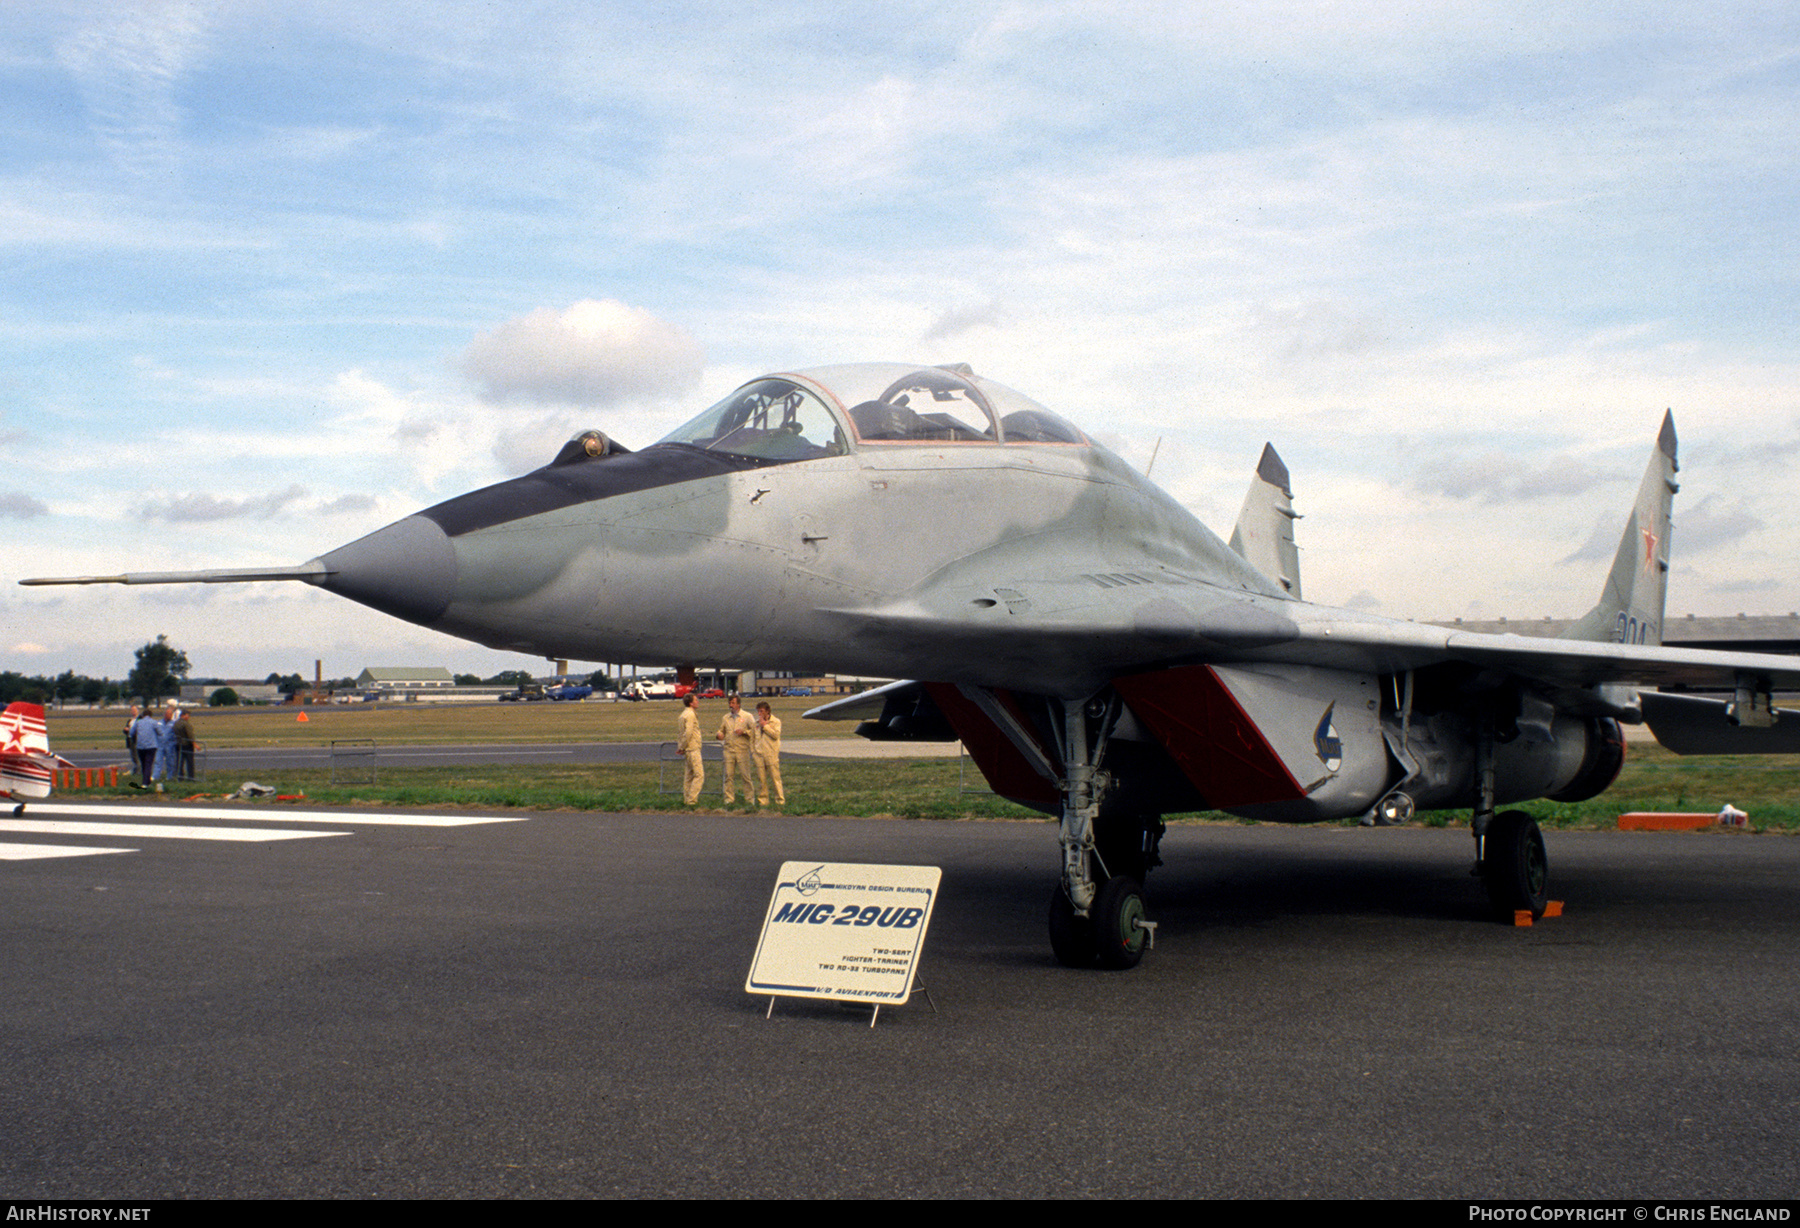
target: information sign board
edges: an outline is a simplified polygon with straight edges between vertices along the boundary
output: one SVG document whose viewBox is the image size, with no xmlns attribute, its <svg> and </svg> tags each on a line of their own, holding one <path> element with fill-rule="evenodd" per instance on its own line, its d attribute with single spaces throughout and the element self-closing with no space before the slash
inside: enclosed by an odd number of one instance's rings
<svg viewBox="0 0 1800 1228">
<path fill-rule="evenodd" d="M 906 1002 L 912 991 L 917 962 L 939 888 L 941 869 L 937 867 L 789 861 L 781 867 L 745 986 L 747 993 L 894 1004 Z"/>
</svg>

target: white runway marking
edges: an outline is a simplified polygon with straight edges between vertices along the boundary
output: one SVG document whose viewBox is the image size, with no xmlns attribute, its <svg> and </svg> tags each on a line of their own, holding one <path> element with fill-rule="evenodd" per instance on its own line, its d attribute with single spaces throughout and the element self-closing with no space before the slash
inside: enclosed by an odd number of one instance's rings
<svg viewBox="0 0 1800 1228">
<path fill-rule="evenodd" d="M 247 842 L 255 842 L 350 835 L 348 831 L 327 831 L 260 828 L 209 827 L 131 823 L 78 822 L 49 819 L 37 820 L 26 818 L 0 820 L 0 832 L 129 838 L 167 838 Z"/>
<path fill-rule="evenodd" d="M 0 860 L 29 860 L 103 854 L 136 852 L 136 849 L 91 847 L 81 847 L 0 843 Z"/>
<path fill-rule="evenodd" d="M 29 803 L 25 816 L 0 818 L 0 833 L 90 837 L 112 840 L 173 839 L 258 843 L 354 835 L 354 831 L 262 825 L 267 824 L 327 824 L 337 828 L 382 826 L 453 827 L 525 821 L 523 816 L 404 814 L 291 809 L 287 804 L 204 807 L 180 804 L 34 802 Z M 0 860 L 31 860 L 141 851 L 134 848 L 47 844 L 0 843 Z M 204 826 L 194 821 L 223 820 L 235 825 Z"/>
<path fill-rule="evenodd" d="M 328 823 L 336 825 L 448 827 L 524 821 L 524 817 L 443 815 L 415 815 L 372 812 L 318 811 L 290 809 L 287 803 L 275 804 L 280 807 L 259 812 L 248 807 L 208 807 L 184 805 L 100 804 L 74 804 L 54 802 L 28 803 L 27 815 L 52 814 L 74 817 L 99 817 L 137 819 L 217 819 L 238 822 Z"/>
</svg>

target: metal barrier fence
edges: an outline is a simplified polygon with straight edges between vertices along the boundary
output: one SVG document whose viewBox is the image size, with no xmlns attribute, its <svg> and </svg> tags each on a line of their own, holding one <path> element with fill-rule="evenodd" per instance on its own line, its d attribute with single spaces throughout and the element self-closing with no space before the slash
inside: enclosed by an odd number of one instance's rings
<svg viewBox="0 0 1800 1228">
<path fill-rule="evenodd" d="M 677 742 L 665 741 L 660 744 L 658 795 L 682 795 L 686 757 L 676 750 Z M 718 771 L 708 771 L 700 793 L 723 795 L 723 748 L 715 743 L 705 743 L 701 749 L 703 764 L 716 766 Z M 677 765 L 673 782 L 670 782 L 670 765 Z"/>
<path fill-rule="evenodd" d="M 115 787 L 122 781 L 141 781 L 141 764 L 133 762 L 93 768 L 55 769 L 52 774 L 52 785 L 58 789 L 77 789 L 107 786 Z M 207 752 L 204 744 L 196 743 L 191 752 L 184 754 L 178 750 L 174 762 L 153 764 L 153 773 L 157 781 L 199 782 L 207 779 Z M 160 775 L 154 771 L 160 765 Z"/>
<path fill-rule="evenodd" d="M 117 787 L 119 781 L 120 765 L 110 765 L 105 767 L 83 768 L 60 768 L 51 770 L 51 783 L 54 789 L 61 791 L 98 787 Z M 127 779 L 132 773 L 127 769 Z"/>
</svg>

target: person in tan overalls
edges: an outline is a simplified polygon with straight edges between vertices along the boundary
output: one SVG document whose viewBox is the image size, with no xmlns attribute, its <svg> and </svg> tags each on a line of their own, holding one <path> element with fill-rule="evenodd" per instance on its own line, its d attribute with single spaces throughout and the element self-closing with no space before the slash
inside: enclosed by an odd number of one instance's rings
<svg viewBox="0 0 1800 1228">
<path fill-rule="evenodd" d="M 751 773 L 752 752 L 757 730 L 756 722 L 741 710 L 741 701 L 736 694 L 729 698 L 729 709 L 716 735 L 718 741 L 723 743 L 724 759 L 723 800 L 727 807 L 735 802 L 734 776 L 741 777 L 747 800 L 753 802 L 756 796 Z"/>
<path fill-rule="evenodd" d="M 762 807 L 769 804 L 769 780 L 773 780 L 773 794 L 777 805 L 785 805 L 785 798 L 779 764 L 781 733 L 781 720 L 773 716 L 771 707 L 766 701 L 756 704 L 758 732 L 753 751 L 757 777 L 757 801 Z"/>
<path fill-rule="evenodd" d="M 683 698 L 683 707 L 678 720 L 678 736 L 677 751 L 685 757 L 683 796 L 685 804 L 691 806 L 696 804 L 703 785 L 702 741 L 697 713 L 697 698 L 691 693 Z"/>
</svg>

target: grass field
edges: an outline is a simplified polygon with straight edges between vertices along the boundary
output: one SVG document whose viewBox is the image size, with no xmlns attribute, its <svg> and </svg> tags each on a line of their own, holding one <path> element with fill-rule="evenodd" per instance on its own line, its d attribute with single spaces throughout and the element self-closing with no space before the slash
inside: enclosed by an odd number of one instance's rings
<svg viewBox="0 0 1800 1228">
<path fill-rule="evenodd" d="M 668 764 L 668 793 L 660 793 L 657 763 L 619 765 L 425 768 L 382 768 L 376 785 L 330 785 L 327 769 L 256 773 L 253 778 L 292 796 L 303 792 L 308 803 L 424 807 L 511 808 L 648 812 L 685 810 L 680 795 L 681 764 Z M 851 817 L 994 819 L 1043 817 L 989 795 L 962 795 L 958 787 L 958 762 L 953 759 L 916 760 L 835 760 L 782 764 L 788 814 Z M 241 784 L 241 776 L 215 776 L 210 782 L 172 789 L 164 798 L 215 798 Z M 697 808 L 709 812 L 722 811 L 720 764 L 707 763 L 707 788 Z M 745 813 L 756 809 L 741 795 L 734 809 Z M 141 789 L 111 791 L 145 797 Z"/>
<path fill-rule="evenodd" d="M 200 738 L 211 747 L 325 745 L 335 738 L 373 738 L 382 746 L 485 743 L 628 742 L 672 740 L 677 709 L 670 701 L 635 704 L 374 705 L 312 709 L 302 724 L 292 709 L 204 711 L 195 719 Z M 376 785 L 331 785 L 328 771 L 281 771 L 257 779 L 318 803 L 654 811 L 683 809 L 679 795 L 659 792 L 657 764 L 565 767 L 382 768 Z M 1653 745 L 1633 744 L 1619 781 L 1601 797 L 1573 805 L 1542 801 L 1524 804 L 1548 828 L 1609 828 L 1622 812 L 1635 810 L 1717 811 L 1728 802 L 1749 813 L 1756 830 L 1800 831 L 1800 756 L 1679 758 Z M 789 813 L 859 817 L 1037 819 L 1037 813 L 984 794 L 962 792 L 956 759 L 853 759 L 783 764 Z M 123 713 L 51 713 L 49 723 L 54 748 L 120 749 Z M 779 699 L 772 702 L 784 722 L 784 738 L 853 737 L 854 723 L 802 721 L 800 715 L 817 700 Z M 197 787 L 177 789 L 167 796 L 215 795 L 242 782 L 216 778 Z M 710 788 L 700 807 L 720 809 L 718 766 L 708 764 Z M 702 725 L 709 730 L 724 712 L 722 700 L 702 702 Z M 1420 822 L 1467 824 L 1467 812 L 1425 813 Z M 1199 821 L 1241 822 L 1225 815 L 1188 816 Z M 969 767 L 967 784 L 982 786 Z M 144 796 L 134 789 L 104 792 Z"/>
<path fill-rule="evenodd" d="M 298 721 L 299 711 L 291 707 L 195 709 L 190 713 L 199 740 L 211 747 L 326 746 L 334 739 L 372 738 L 382 745 L 660 741 L 674 738 L 679 707 L 672 699 L 641 702 L 518 703 L 446 704 L 418 703 L 328 705 L 305 708 L 306 722 Z M 111 709 L 101 712 L 70 710 L 48 713 L 47 722 L 54 749 L 121 749 L 125 710 Z M 828 698 L 775 698 L 768 701 L 784 725 L 784 737 L 854 737 L 855 722 L 802 720 L 802 714 Z M 724 700 L 700 701 L 701 726 L 710 733 L 727 710 Z"/>
</svg>

